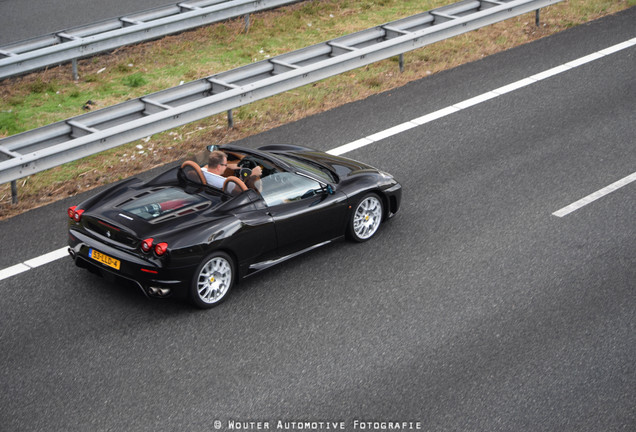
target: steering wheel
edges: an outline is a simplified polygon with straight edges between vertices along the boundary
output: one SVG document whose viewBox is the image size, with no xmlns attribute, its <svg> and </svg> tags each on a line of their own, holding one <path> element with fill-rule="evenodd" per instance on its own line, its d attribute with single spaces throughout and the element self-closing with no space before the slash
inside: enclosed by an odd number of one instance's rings
<svg viewBox="0 0 636 432">
<path fill-rule="evenodd" d="M 253 158 L 249 156 L 245 156 L 244 158 L 239 161 L 237 165 L 241 168 L 254 169 L 258 164 Z"/>
<path fill-rule="evenodd" d="M 245 183 L 252 174 L 252 169 L 243 167 L 239 169 L 238 175 L 237 177 Z"/>
</svg>

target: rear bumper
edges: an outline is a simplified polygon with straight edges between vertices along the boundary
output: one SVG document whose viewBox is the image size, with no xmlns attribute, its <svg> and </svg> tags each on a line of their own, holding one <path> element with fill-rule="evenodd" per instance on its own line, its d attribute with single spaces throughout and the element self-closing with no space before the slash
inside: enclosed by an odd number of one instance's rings
<svg viewBox="0 0 636 432">
<path fill-rule="evenodd" d="M 102 274 L 107 274 L 130 281 L 140 288 L 147 297 L 159 297 L 182 296 L 187 293 L 187 288 L 190 282 L 194 268 L 186 268 L 174 269 L 160 265 L 150 260 L 145 260 L 132 254 L 125 252 L 87 236 L 72 229 L 69 233 L 69 254 L 78 267 L 93 269 Z M 120 262 L 118 270 L 98 261 L 90 256 L 90 250 L 95 250 Z"/>
</svg>

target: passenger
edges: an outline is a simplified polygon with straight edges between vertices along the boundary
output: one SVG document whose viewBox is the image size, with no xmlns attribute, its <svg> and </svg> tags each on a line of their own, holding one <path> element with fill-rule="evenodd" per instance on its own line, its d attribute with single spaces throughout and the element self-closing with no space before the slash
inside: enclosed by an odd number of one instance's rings
<svg viewBox="0 0 636 432">
<path fill-rule="evenodd" d="M 216 150 L 209 153 L 208 164 L 202 171 L 206 179 L 207 184 L 217 188 L 222 189 L 225 181 L 225 172 L 227 168 L 234 170 L 240 169 L 237 164 L 227 164 L 227 155 L 221 151 Z M 259 179 L 262 174 L 262 169 L 258 166 L 252 170 L 252 173 L 245 183 L 249 187 L 253 187 L 255 183 L 260 183 Z"/>
</svg>

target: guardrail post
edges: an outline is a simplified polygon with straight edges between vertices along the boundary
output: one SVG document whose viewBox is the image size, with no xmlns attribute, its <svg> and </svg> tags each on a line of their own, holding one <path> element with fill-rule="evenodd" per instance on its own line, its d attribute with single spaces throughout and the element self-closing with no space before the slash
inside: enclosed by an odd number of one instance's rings
<svg viewBox="0 0 636 432">
<path fill-rule="evenodd" d="M 17 204 L 18 202 L 17 188 L 17 184 L 15 180 L 11 182 L 11 188 L 12 200 L 12 204 Z"/>
<path fill-rule="evenodd" d="M 73 59 L 72 60 L 72 69 L 73 79 L 74 81 L 78 81 L 79 79 L 78 70 L 78 66 L 77 59 L 75 58 Z"/>
<path fill-rule="evenodd" d="M 538 28 L 540 25 L 540 9 L 537 9 L 535 13 L 535 23 Z"/>
<path fill-rule="evenodd" d="M 246 14 L 248 15 L 245 15 L 245 33 L 247 34 L 249 29 L 250 21 L 250 14 Z"/>
<path fill-rule="evenodd" d="M 228 122 L 228 127 L 229 129 L 233 129 L 233 114 L 232 110 L 228 110 L 227 112 Z"/>
<path fill-rule="evenodd" d="M 404 56 L 405 55 L 401 54 L 399 56 L 399 68 L 401 73 L 404 72 Z"/>
</svg>

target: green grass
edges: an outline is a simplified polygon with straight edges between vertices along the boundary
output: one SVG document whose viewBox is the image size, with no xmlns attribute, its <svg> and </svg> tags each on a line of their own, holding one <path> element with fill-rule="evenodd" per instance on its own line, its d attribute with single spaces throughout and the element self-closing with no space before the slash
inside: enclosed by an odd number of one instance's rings
<svg viewBox="0 0 636 432">
<path fill-rule="evenodd" d="M 141 73 L 138 72 L 124 77 L 123 82 L 125 86 L 133 88 L 141 87 L 147 84 L 148 82 Z"/>
<path fill-rule="evenodd" d="M 12 110 L 4 111 L 0 112 L 0 129 L 10 134 L 15 134 L 21 131 L 17 123 L 19 122 L 17 113 L 11 109 Z"/>
</svg>

